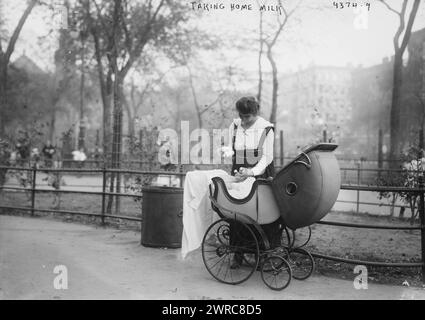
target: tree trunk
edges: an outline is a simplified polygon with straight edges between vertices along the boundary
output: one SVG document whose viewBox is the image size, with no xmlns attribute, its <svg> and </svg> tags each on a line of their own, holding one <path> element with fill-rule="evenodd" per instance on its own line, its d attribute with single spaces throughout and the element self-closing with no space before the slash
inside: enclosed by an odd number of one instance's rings
<svg viewBox="0 0 425 320">
<path fill-rule="evenodd" d="M 122 95 L 122 99 L 123 99 L 122 103 L 123 103 L 126 110 L 127 115 L 128 133 L 129 138 L 131 143 L 130 144 L 131 146 L 134 141 L 135 135 L 134 121 L 133 120 L 134 116 L 134 112 L 132 112 L 130 105 L 124 95 Z M 131 148 L 130 151 L 131 152 L 132 152 Z"/>
<path fill-rule="evenodd" d="M 399 162 L 393 160 L 399 160 L 403 145 L 403 140 L 401 136 L 400 111 L 402 107 L 400 104 L 401 98 L 402 79 L 403 69 L 403 55 L 410 39 L 412 29 L 417 13 L 420 4 L 420 0 L 415 0 L 409 15 L 407 25 L 405 25 L 405 14 L 407 6 L 407 0 L 404 0 L 403 3 L 401 12 L 397 12 L 400 19 L 400 23 L 397 31 L 393 39 L 394 53 L 395 51 L 393 70 L 393 83 L 392 100 L 390 118 L 390 151 L 389 155 L 391 160 L 390 167 L 394 169 L 399 167 Z M 401 45 L 399 44 L 400 37 L 404 30 Z"/>
<path fill-rule="evenodd" d="M 397 168 L 398 164 L 395 160 L 400 159 L 400 155 L 402 150 L 401 142 L 402 140 L 400 134 L 400 98 L 402 82 L 402 68 L 403 68 L 401 52 L 397 52 L 394 58 L 393 75 L 392 104 L 390 115 L 390 168 Z"/>
<path fill-rule="evenodd" d="M 112 167 L 114 169 L 119 169 L 120 165 L 122 149 L 122 119 L 123 111 L 122 107 L 123 87 L 123 78 L 118 75 L 115 75 L 115 80 L 113 83 L 113 100 L 114 104 L 113 117 L 112 145 L 112 155 L 111 153 Z M 114 185 L 114 181 L 116 178 L 116 183 L 115 192 L 118 193 L 120 192 L 120 182 L 121 178 L 119 173 L 111 173 L 111 182 L 110 189 L 113 193 Z M 115 208 L 115 212 L 119 214 L 120 204 L 120 197 L 116 195 Z M 107 209 L 109 213 L 111 209 L 113 201 L 113 196 L 110 196 L 108 200 L 108 204 Z"/>
<path fill-rule="evenodd" d="M 104 100 L 103 105 L 104 109 L 103 110 L 103 148 L 105 156 L 110 156 L 112 152 L 112 144 L 111 146 L 112 138 L 112 108 L 113 86 L 112 76 L 109 73 L 106 80 L 106 85 L 104 94 L 102 94 L 102 100 Z M 110 157 L 110 158 L 112 162 L 112 157 Z"/>
<path fill-rule="evenodd" d="M 258 59 L 258 64 L 259 80 L 258 87 L 257 100 L 260 105 L 261 105 L 262 91 L 263 80 L 262 67 L 262 63 L 261 63 L 263 52 L 264 43 L 263 38 L 263 13 L 261 10 L 260 15 L 260 40 L 259 38 L 260 44 L 260 49 Z"/>
<path fill-rule="evenodd" d="M 111 162 L 110 165 L 112 169 L 117 169 L 119 164 L 119 157 L 117 148 L 118 140 L 119 142 L 117 131 L 119 120 L 118 112 L 119 105 L 118 101 L 117 86 L 118 77 L 115 75 L 114 80 L 116 81 L 112 81 L 112 76 L 108 74 L 107 85 L 108 91 L 112 89 L 113 103 L 114 109 L 112 119 L 110 116 L 112 110 L 104 110 L 104 143 L 108 142 L 110 144 L 104 147 L 108 149 L 104 149 L 107 155 L 111 154 L 110 155 Z M 110 186 L 109 191 L 114 193 L 115 185 L 115 180 L 117 180 L 117 188 L 118 190 L 119 183 L 118 174 L 112 171 L 110 179 Z M 114 196 L 110 195 L 108 199 L 107 208 L 107 212 L 111 213 L 113 202 Z M 108 103 L 106 106 L 111 109 L 111 100 L 109 94 L 107 98 Z M 111 127 L 112 124 L 112 141 L 109 132 Z M 118 197 L 115 198 L 118 200 Z"/>
<path fill-rule="evenodd" d="M 82 40 L 81 65 L 80 91 L 79 93 L 80 95 L 80 117 L 79 126 L 78 147 L 80 149 L 85 149 L 85 133 L 84 112 L 84 99 L 85 77 L 85 57 L 84 53 L 85 45 L 83 38 Z"/>
<path fill-rule="evenodd" d="M 49 134 L 49 139 L 52 143 L 55 141 L 54 137 L 56 121 L 56 104 L 53 104 L 52 107 L 50 123 Z"/>
<path fill-rule="evenodd" d="M 102 132 L 103 134 L 103 151 L 105 158 L 106 163 L 108 163 L 108 155 L 110 155 L 111 147 L 111 115 L 112 85 L 112 74 L 111 69 L 107 70 L 106 76 L 103 68 L 99 37 L 97 29 L 92 26 L 91 31 L 94 43 L 96 61 L 97 63 L 97 67 L 103 110 Z M 89 20 L 90 25 L 92 20 Z"/>
<path fill-rule="evenodd" d="M 113 144 L 112 148 L 113 152 L 112 156 L 113 158 L 113 167 L 119 170 L 121 166 L 122 144 L 122 136 L 123 130 L 122 126 L 123 114 L 122 100 L 124 95 L 123 94 L 123 78 L 116 74 L 116 79 L 114 83 L 114 115 L 113 140 Z M 116 179 L 116 193 L 120 193 L 121 189 L 121 174 L 117 172 Z M 116 196 L 115 209 L 115 213 L 119 215 L 120 207 L 120 196 Z"/>
<path fill-rule="evenodd" d="M 0 114 L 1 112 L 0 121 L 0 136 L 3 136 L 5 133 L 6 120 L 7 106 L 7 66 L 4 65 L 3 60 L 3 56 L 0 52 Z"/>
<path fill-rule="evenodd" d="M 114 191 L 115 173 L 111 173 L 110 176 L 109 183 L 110 181 L 109 188 L 109 192 L 111 193 L 115 192 Z M 106 212 L 110 214 L 112 210 L 113 200 L 113 195 L 109 195 L 107 204 L 106 208 Z"/>
<path fill-rule="evenodd" d="M 60 100 L 60 96 L 63 89 L 65 88 L 63 86 L 59 86 L 57 90 L 55 90 L 55 92 L 51 100 L 50 99 L 51 106 L 51 110 L 49 128 L 49 139 L 51 142 L 55 141 L 54 139 L 56 120 L 56 114 L 57 106 Z M 62 79 L 69 79 L 68 75 Z"/>
<path fill-rule="evenodd" d="M 195 108 L 197 114 L 198 122 L 198 126 L 200 130 L 203 126 L 202 119 L 202 114 L 200 110 L 200 106 L 199 106 L 197 97 L 196 90 L 194 86 L 193 80 L 193 76 L 191 70 L 189 66 L 187 66 L 187 68 L 189 75 L 189 82 L 193 99 Z"/>
<path fill-rule="evenodd" d="M 123 102 L 126 109 L 127 116 L 128 132 L 128 136 L 129 142 L 128 144 L 129 148 L 128 152 L 130 160 L 133 161 L 134 159 L 134 152 L 135 146 L 137 139 L 135 129 L 134 121 L 134 117 L 135 111 L 132 111 L 132 109 L 129 104 L 126 98 L 123 95 Z"/>
<path fill-rule="evenodd" d="M 272 54 L 271 48 L 269 47 L 267 54 L 268 60 L 269 60 L 272 67 L 272 75 L 273 79 L 272 92 L 272 100 L 271 113 L 269 121 L 275 125 L 276 125 L 277 102 L 278 83 L 277 74 L 277 67 Z"/>
</svg>

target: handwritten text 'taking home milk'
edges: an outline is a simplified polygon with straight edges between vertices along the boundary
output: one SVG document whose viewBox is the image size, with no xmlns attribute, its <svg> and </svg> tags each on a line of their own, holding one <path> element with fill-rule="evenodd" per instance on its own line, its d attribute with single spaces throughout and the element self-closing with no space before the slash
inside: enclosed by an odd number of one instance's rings
<svg viewBox="0 0 425 320">
<path fill-rule="evenodd" d="M 190 3 L 192 10 L 203 11 L 218 11 L 222 10 L 239 11 L 250 11 L 257 10 L 267 12 L 275 12 L 281 15 L 283 14 L 284 10 L 283 6 L 279 5 L 251 4 L 253 3 L 236 3 L 238 2 L 226 3 L 219 2 L 213 3 L 206 3 L 204 2 L 202 3 L 194 1 Z"/>
</svg>

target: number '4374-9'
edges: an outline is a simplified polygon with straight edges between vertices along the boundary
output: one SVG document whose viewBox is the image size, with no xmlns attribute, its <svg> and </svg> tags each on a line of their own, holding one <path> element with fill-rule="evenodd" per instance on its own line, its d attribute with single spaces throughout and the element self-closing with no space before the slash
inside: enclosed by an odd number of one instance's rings
<svg viewBox="0 0 425 320">
<path fill-rule="evenodd" d="M 366 3 L 359 4 L 356 2 L 347 1 L 345 2 L 341 2 L 333 1 L 333 5 L 337 10 L 338 8 L 340 9 L 348 8 L 353 7 L 351 8 L 363 7 L 367 7 L 368 12 L 370 9 L 370 3 L 368 2 L 364 2 Z"/>
</svg>

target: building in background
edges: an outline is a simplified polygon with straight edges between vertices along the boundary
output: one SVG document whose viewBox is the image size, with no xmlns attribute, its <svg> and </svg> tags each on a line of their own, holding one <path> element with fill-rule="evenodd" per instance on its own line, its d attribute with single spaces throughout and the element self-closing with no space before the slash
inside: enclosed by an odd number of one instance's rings
<svg viewBox="0 0 425 320">
<path fill-rule="evenodd" d="M 277 118 L 277 126 L 284 130 L 285 154 L 291 154 L 306 145 L 323 140 L 323 131 L 326 130 L 327 140 L 335 141 L 348 134 L 347 123 L 351 120 L 352 114 L 351 89 L 352 82 L 351 77 L 352 66 L 340 67 L 311 65 L 305 69 L 301 69 L 294 73 L 283 76 L 279 81 L 280 85 L 279 94 L 279 106 L 280 112 Z"/>
<path fill-rule="evenodd" d="M 378 156 L 378 136 L 381 129 L 383 137 L 383 147 L 384 159 L 389 149 L 389 142 L 391 101 L 393 81 L 393 57 L 385 57 L 380 64 L 367 67 L 353 67 L 349 65 L 345 67 L 319 66 L 313 65 L 284 76 L 279 79 L 279 111 L 277 119 L 278 130 L 284 130 L 285 155 L 291 155 L 297 152 L 300 147 L 323 140 L 323 130 L 326 130 L 326 139 L 339 144 L 338 153 L 348 158 L 363 158 L 376 160 Z M 404 63 L 400 120 L 402 129 L 400 133 L 406 147 L 417 142 L 418 133 L 420 128 L 425 128 L 425 28 L 412 33 L 408 46 L 408 55 Z"/>
<path fill-rule="evenodd" d="M 23 52 L 23 54 L 14 61 L 11 64 L 11 68 L 13 69 L 15 68 L 25 72 L 30 76 L 39 75 L 46 75 L 47 73 L 40 68 L 34 61 L 27 56 L 25 52 Z"/>
<path fill-rule="evenodd" d="M 359 155 L 371 159 L 377 159 L 378 151 L 378 141 L 379 129 L 383 134 L 383 147 L 384 159 L 389 149 L 390 137 L 390 118 L 393 81 L 393 57 L 383 59 L 381 64 L 376 65 L 366 68 L 358 68 L 352 71 L 352 97 L 353 115 L 350 127 L 352 134 L 342 142 L 347 148 L 345 154 L 349 155 L 349 150 L 353 150 Z M 408 46 L 408 54 L 404 62 L 401 98 L 400 127 L 402 128 L 399 133 L 405 148 L 417 143 L 419 129 L 425 125 L 425 36 L 425 28 L 412 33 Z"/>
</svg>

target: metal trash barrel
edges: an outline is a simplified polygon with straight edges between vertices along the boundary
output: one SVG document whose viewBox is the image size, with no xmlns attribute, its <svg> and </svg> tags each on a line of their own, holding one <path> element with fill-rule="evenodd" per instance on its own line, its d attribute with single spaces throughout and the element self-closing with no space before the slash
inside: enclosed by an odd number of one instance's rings
<svg viewBox="0 0 425 320">
<path fill-rule="evenodd" d="M 182 218 L 183 212 L 183 188 L 167 187 L 144 187 L 142 190 L 143 197 L 142 208 L 142 219 L 141 244 L 148 247 L 161 247 L 180 248 L 183 228 Z"/>
</svg>

